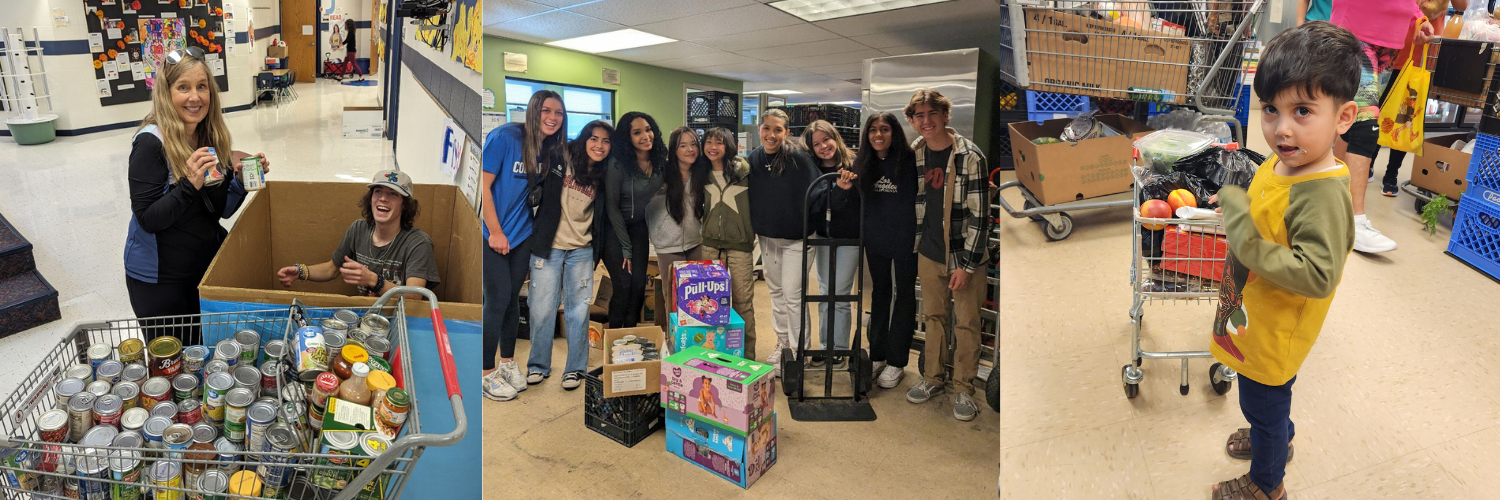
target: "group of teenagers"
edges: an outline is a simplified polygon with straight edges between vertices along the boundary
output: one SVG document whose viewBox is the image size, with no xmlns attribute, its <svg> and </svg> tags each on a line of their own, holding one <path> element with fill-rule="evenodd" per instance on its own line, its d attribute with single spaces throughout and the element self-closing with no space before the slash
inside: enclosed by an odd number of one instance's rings
<svg viewBox="0 0 1500 500">
<path fill-rule="evenodd" d="M 484 305 L 483 392 L 488 399 L 507 401 L 551 376 L 553 334 L 560 305 L 568 351 L 561 384 L 568 391 L 580 386 L 588 360 L 588 320 L 596 264 L 602 260 L 610 274 L 609 328 L 633 327 L 640 323 L 651 248 L 664 279 L 675 262 L 701 259 L 722 261 L 731 274 L 732 307 L 745 321 L 745 358 L 757 360 L 754 300 L 754 252 L 758 244 L 770 298 L 776 345 L 763 361 L 779 368 L 784 351 L 800 342 L 805 238 L 863 238 L 866 265 L 872 280 L 869 352 L 878 387 L 896 389 L 904 376 L 917 319 L 915 293 L 920 278 L 926 331 L 926 376 L 908 389 L 907 400 L 918 405 L 950 390 L 956 419 L 971 421 L 980 411 L 972 396 L 980 345 L 980 311 L 986 289 L 986 269 L 994 264 L 987 238 L 992 222 L 986 216 L 992 191 L 985 157 L 974 143 L 948 127 L 952 103 L 937 91 L 926 89 L 914 93 L 902 114 L 921 137 L 910 143 L 896 115 L 886 112 L 870 113 L 860 133 L 858 153 L 849 151 L 836 126 L 815 120 L 799 138 L 791 136 L 789 116 L 779 108 L 764 111 L 757 122 L 761 145 L 741 157 L 734 130 L 677 128 L 664 137 L 654 118 L 642 112 L 627 112 L 614 124 L 599 119 L 585 124 L 570 142 L 563 97 L 549 89 L 534 93 L 527 104 L 524 123 L 510 123 L 492 130 L 485 139 L 483 161 Z M 820 289 L 843 295 L 851 293 L 859 258 L 856 247 L 818 247 L 812 257 Z M 833 314 L 833 328 L 822 328 L 819 348 L 850 349 L 851 304 L 820 304 L 820 318 Z M 523 370 L 516 358 L 522 286 L 527 286 L 531 348 Z M 951 380 L 944 380 L 943 351 L 951 333 L 956 343 Z M 848 365 L 843 356 L 807 359 L 808 366 Z M 809 217 L 803 205 L 810 188 L 814 214 L 831 210 L 831 217 Z M 836 259 L 836 276 L 828 276 L 828 259 Z M 837 174 L 833 182 L 814 182 L 825 174 Z"/>
</svg>

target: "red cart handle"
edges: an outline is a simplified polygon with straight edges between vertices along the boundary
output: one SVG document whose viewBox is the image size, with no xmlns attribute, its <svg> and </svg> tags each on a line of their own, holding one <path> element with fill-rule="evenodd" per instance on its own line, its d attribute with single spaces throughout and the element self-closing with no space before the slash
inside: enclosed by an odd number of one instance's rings
<svg viewBox="0 0 1500 500">
<path fill-rule="evenodd" d="M 434 294 L 427 288 L 407 286 L 398 286 L 389 290 L 378 299 L 372 307 L 377 310 L 383 307 L 388 300 L 399 294 L 419 294 L 424 296 L 431 306 L 431 318 L 447 392 L 450 398 L 461 396 L 460 388 L 448 333 L 439 308 L 439 303 Z M 398 385 L 403 385 L 403 375 L 398 368 L 396 373 L 392 374 L 398 379 Z M 399 349 L 392 363 L 393 367 L 400 366 Z"/>
</svg>

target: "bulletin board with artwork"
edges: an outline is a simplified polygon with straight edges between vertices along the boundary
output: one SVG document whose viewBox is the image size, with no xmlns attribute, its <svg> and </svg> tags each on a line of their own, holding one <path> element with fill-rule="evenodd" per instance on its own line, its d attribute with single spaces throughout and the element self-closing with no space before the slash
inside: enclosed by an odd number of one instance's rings
<svg viewBox="0 0 1500 500">
<path fill-rule="evenodd" d="M 200 47 L 206 54 L 205 59 L 221 92 L 229 89 L 225 46 L 232 47 L 232 24 L 227 22 L 222 0 L 84 0 L 87 11 L 88 42 L 93 59 L 97 90 L 101 103 L 106 106 L 127 103 L 149 101 L 164 57 L 173 50 L 190 47 Z"/>
</svg>

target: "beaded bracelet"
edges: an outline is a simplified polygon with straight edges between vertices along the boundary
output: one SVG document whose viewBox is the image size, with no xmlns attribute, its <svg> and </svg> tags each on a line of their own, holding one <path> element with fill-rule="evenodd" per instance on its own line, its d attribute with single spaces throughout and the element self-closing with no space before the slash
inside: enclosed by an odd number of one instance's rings
<svg viewBox="0 0 1500 500">
<path fill-rule="evenodd" d="M 299 273 L 298 280 L 308 280 L 310 272 L 308 267 L 304 264 L 297 264 L 298 272 Z"/>
</svg>

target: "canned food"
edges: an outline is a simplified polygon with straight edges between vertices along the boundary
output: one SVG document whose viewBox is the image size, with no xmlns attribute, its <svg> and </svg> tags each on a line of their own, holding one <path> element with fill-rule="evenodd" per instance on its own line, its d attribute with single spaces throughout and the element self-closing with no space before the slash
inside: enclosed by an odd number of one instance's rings
<svg viewBox="0 0 1500 500">
<path fill-rule="evenodd" d="M 209 469 L 211 463 L 215 461 L 216 452 L 212 444 L 193 441 L 186 451 L 183 466 L 184 485 L 196 485 L 202 474 Z M 201 494 L 195 493 L 189 493 L 189 498 L 203 498 Z"/>
<path fill-rule="evenodd" d="M 261 346 L 261 337 L 259 333 L 253 330 L 243 329 L 235 333 L 234 339 L 241 347 L 239 359 L 243 365 L 247 363 L 252 366 L 258 364 L 258 357 Z"/>
<path fill-rule="evenodd" d="M 378 433 L 369 433 L 362 436 L 360 440 L 360 450 L 364 456 L 359 458 L 355 465 L 361 467 L 368 468 L 372 462 L 386 451 L 391 446 L 391 441 L 385 436 Z M 357 498 L 364 499 L 376 499 L 383 498 L 382 494 L 388 477 L 382 474 L 364 486 Z M 351 479 L 357 472 L 351 471 Z"/>
<path fill-rule="evenodd" d="M 109 466 L 106 450 L 91 448 L 86 448 L 76 459 L 76 469 L 79 480 L 79 498 L 86 500 L 110 500 L 111 490 L 108 483 L 103 481 L 112 478 Z"/>
<path fill-rule="evenodd" d="M 184 372 L 179 374 L 172 379 L 173 395 L 174 402 L 180 402 L 191 399 L 197 399 L 200 397 L 199 390 L 199 378 L 192 374 Z"/>
<path fill-rule="evenodd" d="M 178 404 L 177 415 L 177 421 L 182 424 L 195 425 L 202 421 L 202 413 L 201 402 L 196 399 L 185 400 Z"/>
<path fill-rule="evenodd" d="M 320 373 L 327 370 L 328 355 L 324 342 L 324 333 L 323 328 L 315 326 L 298 328 L 296 339 L 297 343 L 295 351 L 296 368 L 300 378 L 304 381 L 311 381 Z"/>
<path fill-rule="evenodd" d="M 125 410 L 137 407 L 139 403 L 140 387 L 135 383 L 122 381 L 114 386 L 111 393 L 121 399 Z"/>
<path fill-rule="evenodd" d="M 166 447 L 163 441 L 165 432 L 167 428 L 173 425 L 172 421 L 164 417 L 151 417 L 146 420 L 141 432 L 146 442 L 146 446 L 150 448 L 163 449 Z"/>
<path fill-rule="evenodd" d="M 112 386 L 108 381 L 96 381 L 89 383 L 85 388 L 85 392 L 93 393 L 96 398 L 110 393 Z"/>
<path fill-rule="evenodd" d="M 331 368 L 336 360 L 340 358 L 343 348 L 346 344 L 346 333 L 340 332 L 325 332 L 324 337 L 324 344 L 327 355 L 327 365 Z"/>
<path fill-rule="evenodd" d="M 90 366 L 96 369 L 104 361 L 110 359 L 113 353 L 113 348 L 109 344 L 103 343 L 95 343 L 86 348 Z"/>
<path fill-rule="evenodd" d="M 218 420 L 224 420 L 224 399 L 227 393 L 234 388 L 234 379 L 229 373 L 209 373 L 206 382 L 204 396 L 204 403 L 205 413 L 211 418 Z"/>
<path fill-rule="evenodd" d="M 367 363 L 372 371 L 382 371 L 388 373 L 393 373 L 392 366 L 384 357 L 371 356 Z"/>
<path fill-rule="evenodd" d="M 110 359 L 106 359 L 95 368 L 95 380 L 108 382 L 110 384 L 114 384 L 119 382 L 124 366 L 121 362 Z"/>
<path fill-rule="evenodd" d="M 111 440 L 110 446 L 132 448 L 140 448 L 145 446 L 145 441 L 143 436 L 140 432 L 134 431 L 122 431 Z"/>
<path fill-rule="evenodd" d="M 54 385 L 54 391 L 57 397 L 57 408 L 66 410 L 69 399 L 74 395 L 84 391 L 87 383 L 84 380 L 76 378 L 63 378 Z"/>
<path fill-rule="evenodd" d="M 370 337 L 365 341 L 364 346 L 370 358 L 386 358 L 391 348 L 391 341 L 383 337 Z"/>
<path fill-rule="evenodd" d="M 347 325 L 354 325 L 359 323 L 360 315 L 352 310 L 346 309 L 340 309 L 335 312 L 333 318 L 343 322 Z"/>
<path fill-rule="evenodd" d="M 112 394 L 110 394 L 97 398 L 94 405 L 94 423 L 98 425 L 107 425 L 113 427 L 118 428 L 123 408 L 123 403 L 120 397 Z"/>
<path fill-rule="evenodd" d="M 361 321 L 361 326 L 368 332 L 371 337 L 376 337 L 389 338 L 389 332 L 391 328 L 391 324 L 389 320 L 383 316 L 373 313 L 369 313 L 364 315 Z"/>
<path fill-rule="evenodd" d="M 263 496 L 263 487 L 262 482 L 255 471 L 251 470 L 242 470 L 231 475 L 228 492 L 231 496 L 238 497 L 259 497 Z"/>
<path fill-rule="evenodd" d="M 167 488 L 182 488 L 181 464 L 177 462 L 162 460 L 152 464 L 150 477 L 153 491 L 153 500 L 184 500 L 182 491 Z"/>
<path fill-rule="evenodd" d="M 201 423 L 193 425 L 195 443 L 206 443 L 211 445 L 218 436 L 218 432 L 212 425 L 205 423 Z"/>
<path fill-rule="evenodd" d="M 287 359 L 287 346 L 284 340 L 277 339 L 267 341 L 263 348 L 264 360 L 274 360 L 283 361 Z"/>
<path fill-rule="evenodd" d="M 302 383 L 287 383 L 280 388 L 280 401 L 307 401 L 307 389 Z"/>
<path fill-rule="evenodd" d="M 273 359 L 265 361 L 259 368 L 261 375 L 260 385 L 262 393 L 266 393 L 275 394 L 278 388 L 279 376 L 283 373 L 281 365 L 279 361 Z"/>
<path fill-rule="evenodd" d="M 140 389 L 141 397 L 140 406 L 150 409 L 160 402 L 172 400 L 172 383 L 168 378 L 162 377 L 152 377 L 142 383 Z"/>
<path fill-rule="evenodd" d="M 136 407 L 125 410 L 122 414 L 120 426 L 122 431 L 141 431 L 145 423 L 150 417 L 149 410 L 141 407 Z"/>
<path fill-rule="evenodd" d="M 110 445 L 120 432 L 112 427 L 104 425 L 97 425 L 86 431 L 82 439 L 79 440 L 79 444 L 85 447 L 90 447 L 101 448 Z"/>
<path fill-rule="evenodd" d="M 82 380 L 86 383 L 94 381 L 94 371 L 92 365 L 85 363 L 73 364 L 64 372 L 65 378 L 77 378 Z"/>
<path fill-rule="evenodd" d="M 322 432 L 322 423 L 324 418 L 325 408 L 315 405 L 307 405 L 307 420 L 310 427 L 316 432 Z"/>
<path fill-rule="evenodd" d="M 336 317 L 334 318 L 326 318 L 319 323 L 325 335 L 331 333 L 337 333 L 341 335 L 346 335 L 349 328 L 357 323 L 343 321 Z"/>
<path fill-rule="evenodd" d="M 281 421 L 289 424 L 298 430 L 305 430 L 307 425 L 307 405 L 301 401 L 288 400 L 282 405 L 280 417 Z"/>
<path fill-rule="evenodd" d="M 263 464 L 259 466 L 258 471 L 264 482 L 265 488 L 264 495 L 273 498 L 281 498 L 289 487 L 295 470 L 287 465 L 293 462 L 292 457 L 283 455 L 267 455 L 262 457 Z M 278 423 L 267 428 L 265 435 L 265 447 L 263 451 L 269 453 L 294 453 L 297 449 L 300 442 L 296 432 L 290 425 L 283 423 Z"/>
<path fill-rule="evenodd" d="M 348 345 L 356 345 L 363 346 L 364 344 L 371 336 L 368 331 L 360 327 L 349 328 L 347 335 L 347 339 Z"/>
<path fill-rule="evenodd" d="M 150 361 L 148 365 L 150 375 L 170 378 L 181 371 L 182 359 L 182 342 L 175 337 L 163 336 L 151 340 L 148 344 L 148 353 Z"/>
<path fill-rule="evenodd" d="M 40 455 L 39 460 L 33 459 L 39 471 L 50 473 L 57 473 L 76 474 L 76 465 L 64 466 L 63 462 L 73 463 L 71 460 L 66 460 L 62 450 L 62 446 L 54 444 L 39 445 L 37 450 L 33 453 Z M 64 496 L 63 478 L 50 475 L 40 475 L 37 479 L 37 492 L 43 495 L 34 495 L 33 498 L 45 498 L 44 495 Z M 12 473 L 0 477 L 8 483 L 11 479 L 15 479 L 17 485 L 23 485 L 22 478 Z M 6 452 L 0 450 L 0 456 L 4 456 Z M 5 459 L 0 458 L 0 463 L 5 463 Z"/>
<path fill-rule="evenodd" d="M 187 424 L 177 423 L 169 426 L 164 430 L 162 437 L 162 441 L 166 449 L 170 450 L 168 456 L 173 459 L 181 459 L 183 450 L 185 450 L 192 444 L 194 436 L 193 428 Z"/>
<path fill-rule="evenodd" d="M 145 344 L 141 339 L 135 338 L 129 338 L 120 342 L 117 349 L 119 361 L 126 365 L 133 364 L 145 364 L 144 356 Z"/>
<path fill-rule="evenodd" d="M 142 364 L 132 363 L 125 365 L 122 371 L 121 378 L 121 382 L 130 382 L 138 385 L 142 383 L 148 378 L 149 372 L 146 366 Z"/>
<path fill-rule="evenodd" d="M 240 455 L 243 450 L 240 445 L 232 442 L 226 437 L 220 437 L 214 443 L 220 462 L 219 468 L 227 474 L 230 474 L 241 469 L 240 459 Z"/>
<path fill-rule="evenodd" d="M 206 363 L 204 369 L 204 377 L 214 373 L 228 373 L 230 370 L 230 365 L 223 360 L 214 359 L 216 360 L 211 360 Z"/>
<path fill-rule="evenodd" d="M 38 428 L 40 437 L 42 441 L 57 443 L 62 443 L 67 441 L 69 436 L 69 415 L 66 410 L 56 409 L 45 411 L 38 419 Z"/>
<path fill-rule="evenodd" d="M 317 465 L 341 467 L 352 465 L 353 461 L 352 457 L 359 448 L 359 432 L 323 432 L 323 444 L 321 454 L 326 456 L 319 457 L 316 461 Z M 313 471 L 313 484 L 326 489 L 341 489 L 346 486 L 349 471 L 337 468 L 318 468 Z"/>
<path fill-rule="evenodd" d="M 388 436 L 397 436 L 406 419 L 410 404 L 410 398 L 406 391 L 400 388 L 392 388 L 385 393 L 385 397 L 375 406 L 375 418 L 376 424 L 380 431 Z"/>
<path fill-rule="evenodd" d="M 174 422 L 176 422 L 178 410 L 178 406 L 176 403 L 169 401 L 163 401 L 158 403 L 150 409 L 151 416 L 156 417 L 162 417 Z"/>
<path fill-rule="evenodd" d="M 184 348 L 183 357 L 183 372 L 197 375 L 201 374 L 203 368 L 209 357 L 209 349 L 205 346 L 199 345 L 195 345 Z"/>
<path fill-rule="evenodd" d="M 246 423 L 248 407 L 253 403 L 255 396 L 246 388 L 234 388 L 226 395 L 226 407 L 224 424 L 225 435 L 231 442 L 240 443 L 244 442 L 246 435 Z"/>
<path fill-rule="evenodd" d="M 258 368 L 250 364 L 240 364 L 233 368 L 232 372 L 234 379 L 234 388 L 242 388 L 250 391 L 253 395 L 258 396 L 261 385 L 261 374 Z"/>
<path fill-rule="evenodd" d="M 241 354 L 241 345 L 233 339 L 224 339 L 216 344 L 213 355 L 213 359 L 223 361 L 232 367 L 238 364 Z"/>
<path fill-rule="evenodd" d="M 97 396 L 89 392 L 81 392 L 71 397 L 67 406 L 69 415 L 69 439 L 75 442 L 79 441 L 94 423 L 93 409 Z"/>
<path fill-rule="evenodd" d="M 252 451 L 263 451 L 266 437 L 265 434 L 271 425 L 276 422 L 277 408 L 275 402 L 257 401 L 248 407 L 246 413 L 246 449 Z"/>
<path fill-rule="evenodd" d="M 117 484 L 111 483 L 111 500 L 139 500 L 142 496 L 140 489 L 135 484 L 139 482 L 142 468 L 141 456 L 139 452 L 128 450 L 111 451 L 110 467 L 113 480 L 132 484 Z"/>
<path fill-rule="evenodd" d="M 196 484 L 196 489 L 203 493 L 203 500 L 223 500 L 228 490 L 229 480 L 229 476 L 222 471 L 215 469 L 206 469 L 199 477 Z"/>
</svg>

